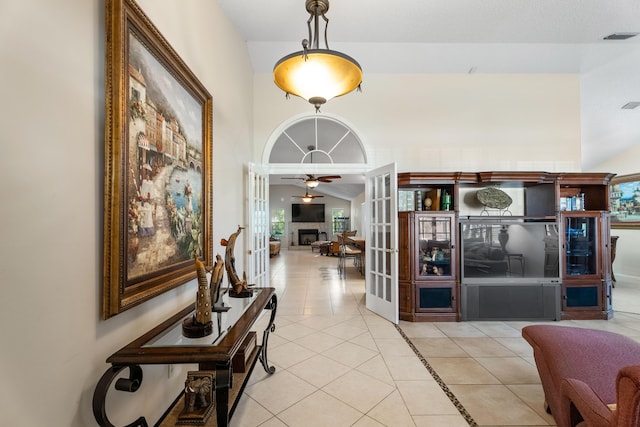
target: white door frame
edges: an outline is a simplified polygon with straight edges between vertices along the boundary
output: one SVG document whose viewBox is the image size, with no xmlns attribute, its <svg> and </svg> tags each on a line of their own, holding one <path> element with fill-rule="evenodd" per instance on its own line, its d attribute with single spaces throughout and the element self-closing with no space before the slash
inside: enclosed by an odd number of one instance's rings
<svg viewBox="0 0 640 427">
<path fill-rule="evenodd" d="M 366 243 L 365 250 L 366 261 L 365 284 L 366 307 L 397 325 L 399 319 L 397 264 L 397 172 L 395 163 L 372 171 L 367 159 L 366 150 L 359 137 L 358 139 L 365 154 L 365 163 L 285 164 L 269 163 L 271 151 L 277 139 L 291 124 L 310 116 L 303 114 L 282 123 L 271 135 L 262 154 L 262 167 L 267 175 L 264 182 L 268 190 L 269 183 L 268 174 L 363 174 L 367 176 L 365 187 L 366 201 L 364 205 L 368 211 L 363 214 Z M 363 134 L 342 118 L 328 115 L 328 118 L 339 121 L 357 135 Z M 383 209 L 384 216 L 380 219 L 373 211 L 371 207 Z M 269 200 L 266 192 L 266 201 L 267 221 L 270 222 Z M 377 182 L 388 184 L 376 187 L 376 179 L 384 181 Z M 383 175 L 376 178 L 374 174 L 379 172 Z M 270 223 L 265 226 L 270 230 Z M 379 287 L 374 290 L 374 284 Z M 370 187 L 372 192 L 366 189 Z M 381 233 L 384 237 L 380 238 Z"/>
<path fill-rule="evenodd" d="M 246 240 L 248 248 L 247 253 L 247 264 L 249 273 L 248 282 L 261 287 L 265 287 L 269 286 L 269 247 L 270 225 L 269 202 L 269 184 L 268 176 L 262 167 L 249 162 L 248 169 L 248 192 L 247 215 L 248 220 Z"/>
<path fill-rule="evenodd" d="M 366 308 L 396 324 L 399 322 L 398 287 L 397 265 L 398 261 L 397 238 L 397 165 L 393 163 L 367 172 L 365 183 L 366 228 L 365 247 L 366 263 L 365 288 Z"/>
</svg>

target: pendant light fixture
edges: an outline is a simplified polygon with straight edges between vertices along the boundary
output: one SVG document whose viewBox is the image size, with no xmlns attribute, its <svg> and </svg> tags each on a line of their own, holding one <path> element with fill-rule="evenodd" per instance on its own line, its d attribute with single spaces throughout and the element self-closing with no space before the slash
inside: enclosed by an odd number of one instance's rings
<svg viewBox="0 0 640 427">
<path fill-rule="evenodd" d="M 349 56 L 340 52 L 329 49 L 327 39 L 327 28 L 329 20 L 325 15 L 329 8 L 329 0 L 306 0 L 306 9 L 310 16 L 307 21 L 309 38 L 302 41 L 303 50 L 288 55 L 279 60 L 274 67 L 274 83 L 286 93 L 287 97 L 291 94 L 301 97 L 316 107 L 316 112 L 319 112 L 320 107 L 332 98 L 346 94 L 356 89 L 360 90 L 360 85 L 362 81 L 362 70 L 358 62 Z M 319 21 L 321 17 L 325 22 L 325 28 L 324 35 L 325 49 L 319 48 Z M 313 21 L 313 33 L 311 25 Z"/>
</svg>

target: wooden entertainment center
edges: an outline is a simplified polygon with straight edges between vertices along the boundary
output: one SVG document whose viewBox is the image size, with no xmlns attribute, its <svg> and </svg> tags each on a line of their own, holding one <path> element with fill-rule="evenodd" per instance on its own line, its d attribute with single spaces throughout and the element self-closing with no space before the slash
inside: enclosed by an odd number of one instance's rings
<svg viewBox="0 0 640 427">
<path fill-rule="evenodd" d="M 563 173 L 495 171 L 487 172 L 398 173 L 399 312 L 402 320 L 415 321 L 608 319 L 612 317 L 611 294 L 612 285 L 609 210 L 609 184 L 614 173 Z"/>
</svg>

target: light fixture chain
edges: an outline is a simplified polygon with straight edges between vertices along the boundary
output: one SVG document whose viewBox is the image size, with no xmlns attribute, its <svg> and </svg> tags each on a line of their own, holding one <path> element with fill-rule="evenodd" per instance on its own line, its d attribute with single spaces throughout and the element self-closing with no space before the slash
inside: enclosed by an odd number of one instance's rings
<svg viewBox="0 0 640 427">
<path fill-rule="evenodd" d="M 308 20 L 307 19 L 308 33 L 308 42 L 306 43 L 312 43 L 311 44 L 312 49 L 314 45 L 314 41 L 313 34 L 311 28 L 311 23 L 315 16 L 312 12 Z M 305 52 L 307 48 L 305 45 L 305 42 L 303 39 L 303 45 Z"/>
<path fill-rule="evenodd" d="M 329 19 L 324 15 L 324 13 L 321 15 L 325 22 L 325 25 L 324 38 L 326 49 L 330 49 L 328 44 L 328 40 L 327 35 Z"/>
</svg>

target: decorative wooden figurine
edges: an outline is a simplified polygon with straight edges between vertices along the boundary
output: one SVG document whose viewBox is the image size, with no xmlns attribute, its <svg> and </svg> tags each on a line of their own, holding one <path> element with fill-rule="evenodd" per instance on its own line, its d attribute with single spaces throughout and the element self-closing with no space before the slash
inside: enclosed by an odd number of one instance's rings
<svg viewBox="0 0 640 427">
<path fill-rule="evenodd" d="M 227 311 L 231 308 L 229 306 L 225 306 L 221 298 L 221 286 L 224 274 L 225 269 L 224 262 L 220 255 L 216 255 L 216 263 L 211 272 L 210 289 L 211 300 L 213 305 L 213 311 L 216 312 Z"/>
<path fill-rule="evenodd" d="M 238 226 L 238 230 L 230 236 L 228 240 L 224 239 L 221 240 L 221 245 L 226 247 L 225 256 L 225 264 L 229 285 L 229 296 L 236 297 L 250 297 L 254 292 L 250 289 L 246 279 L 246 271 L 243 275 L 243 279 L 239 278 L 236 272 L 234 251 L 236 239 L 244 227 Z"/>
<path fill-rule="evenodd" d="M 196 425 L 200 426 L 205 425 L 213 412 L 215 405 L 215 401 L 214 397 L 215 391 L 215 373 L 210 371 L 191 371 L 188 372 L 184 390 L 184 407 L 179 416 L 176 425 Z"/>
<path fill-rule="evenodd" d="M 211 294 L 207 280 L 205 266 L 195 255 L 195 262 L 198 284 L 198 289 L 196 299 L 195 315 L 184 320 L 182 325 L 183 335 L 190 338 L 203 337 L 212 334 L 212 324 L 211 315 L 212 307 Z"/>
</svg>

